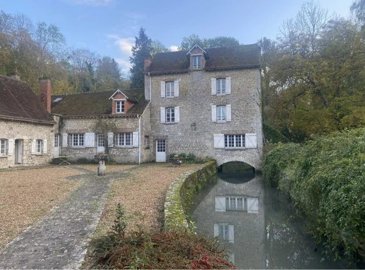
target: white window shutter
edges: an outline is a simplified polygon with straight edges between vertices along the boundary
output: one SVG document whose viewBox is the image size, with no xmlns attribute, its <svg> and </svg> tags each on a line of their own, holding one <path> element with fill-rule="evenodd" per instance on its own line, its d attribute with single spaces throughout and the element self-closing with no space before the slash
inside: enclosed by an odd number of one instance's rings
<svg viewBox="0 0 365 270">
<path fill-rule="evenodd" d="M 224 134 L 214 134 L 214 148 L 224 148 Z"/>
<path fill-rule="evenodd" d="M 45 153 L 46 154 L 48 150 L 48 144 L 47 146 L 48 142 L 45 138 L 45 140 L 43 140 L 43 153 Z"/>
<path fill-rule="evenodd" d="M 258 198 L 247 198 L 247 212 L 250 213 L 258 213 L 259 208 L 258 203 Z"/>
<path fill-rule="evenodd" d="M 218 224 L 214 224 L 214 237 L 218 237 L 219 235 L 219 225 Z"/>
<path fill-rule="evenodd" d="M 34 139 L 32 140 L 31 149 L 31 154 L 36 154 L 36 139 Z"/>
<path fill-rule="evenodd" d="M 231 94 L 231 77 L 226 77 L 226 94 Z"/>
<path fill-rule="evenodd" d="M 257 137 L 255 133 L 246 133 L 245 136 L 245 147 L 248 148 L 257 148 Z"/>
<path fill-rule="evenodd" d="M 139 143 L 139 132 L 133 132 L 133 147 L 138 147 Z"/>
<path fill-rule="evenodd" d="M 180 122 L 180 107 L 178 106 L 176 107 L 175 108 L 175 122 L 178 122 L 176 123 Z"/>
<path fill-rule="evenodd" d="M 226 210 L 226 201 L 225 197 L 221 196 L 216 196 L 215 199 L 215 211 L 218 212 L 225 212 Z"/>
<path fill-rule="evenodd" d="M 165 97 L 165 81 L 161 81 L 161 97 Z"/>
<path fill-rule="evenodd" d="M 231 104 L 227 104 L 226 107 L 226 121 L 231 121 Z"/>
<path fill-rule="evenodd" d="M 211 78 L 211 93 L 212 95 L 216 95 L 216 78 Z"/>
<path fill-rule="evenodd" d="M 230 243 L 234 243 L 234 225 L 228 225 L 228 240 Z"/>
<path fill-rule="evenodd" d="M 87 147 L 95 147 L 95 133 L 85 133 L 85 142 L 84 146 Z"/>
<path fill-rule="evenodd" d="M 179 80 L 175 80 L 174 83 L 174 96 L 177 97 L 179 96 Z"/>
<path fill-rule="evenodd" d="M 215 122 L 217 121 L 216 118 L 217 117 L 216 112 L 216 105 L 211 105 L 211 111 L 212 117 L 212 121 Z"/>
<path fill-rule="evenodd" d="M 8 155 L 13 155 L 14 151 L 15 144 L 13 143 L 15 142 L 14 139 L 9 139 L 8 142 Z"/>
<path fill-rule="evenodd" d="M 160 119 L 161 123 L 165 123 L 165 107 L 160 107 Z"/>
<path fill-rule="evenodd" d="M 63 133 L 62 136 L 62 147 L 67 147 L 68 145 L 68 134 L 67 133 Z"/>
<path fill-rule="evenodd" d="M 114 135 L 113 132 L 109 132 L 107 133 L 108 139 L 108 147 L 113 147 L 113 143 L 114 141 L 113 138 L 114 140 L 113 135 Z"/>
</svg>

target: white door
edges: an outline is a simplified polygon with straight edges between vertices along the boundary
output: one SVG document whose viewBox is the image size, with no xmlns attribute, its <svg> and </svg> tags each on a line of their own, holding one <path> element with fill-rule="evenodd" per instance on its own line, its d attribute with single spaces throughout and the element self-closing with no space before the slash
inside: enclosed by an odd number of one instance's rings
<svg viewBox="0 0 365 270">
<path fill-rule="evenodd" d="M 105 151 L 105 139 L 104 134 L 97 134 L 97 153 L 104 153 Z"/>
<path fill-rule="evenodd" d="M 163 138 L 162 140 L 156 140 L 156 162 L 166 162 L 166 142 Z"/>
<path fill-rule="evenodd" d="M 55 134 L 54 137 L 54 141 L 53 156 L 54 158 L 58 158 L 60 153 L 60 136 L 59 134 Z"/>
</svg>

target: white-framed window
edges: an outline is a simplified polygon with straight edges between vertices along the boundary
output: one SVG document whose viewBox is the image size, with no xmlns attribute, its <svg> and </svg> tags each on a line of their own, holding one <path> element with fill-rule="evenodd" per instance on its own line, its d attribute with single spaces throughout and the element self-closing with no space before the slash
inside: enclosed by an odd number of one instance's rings
<svg viewBox="0 0 365 270">
<path fill-rule="evenodd" d="M 84 145 L 84 133 L 71 133 L 69 134 L 68 135 L 68 145 L 72 147 L 83 147 Z"/>
<path fill-rule="evenodd" d="M 0 156 L 4 156 L 8 155 L 8 139 L 0 139 Z"/>
<path fill-rule="evenodd" d="M 175 95 L 174 90 L 174 86 L 175 82 L 173 81 L 166 81 L 165 84 L 165 97 L 174 97 Z"/>
<path fill-rule="evenodd" d="M 246 198 L 242 197 L 232 196 L 225 198 L 226 202 L 226 210 L 229 211 L 229 210 L 234 211 L 244 211 L 247 209 L 246 204 L 247 206 Z"/>
<path fill-rule="evenodd" d="M 54 133 L 54 147 L 59 147 L 60 145 L 60 139 L 59 141 L 60 136 L 57 132 L 55 135 Z"/>
<path fill-rule="evenodd" d="M 36 142 L 36 153 L 38 154 L 42 154 L 44 151 L 43 152 L 44 146 L 43 140 L 39 139 L 37 139 Z"/>
<path fill-rule="evenodd" d="M 231 243 L 234 243 L 234 225 L 232 225 L 225 223 L 217 223 L 219 224 L 214 224 L 214 237 L 217 237 L 222 240 L 227 241 Z"/>
<path fill-rule="evenodd" d="M 133 136 L 131 132 L 125 132 L 123 133 L 118 133 L 114 134 L 114 145 L 117 147 L 124 147 L 133 146 Z"/>
<path fill-rule="evenodd" d="M 226 78 L 217 78 L 216 81 L 216 94 L 218 95 L 222 95 L 226 94 Z"/>
<path fill-rule="evenodd" d="M 195 69 L 200 69 L 202 66 L 202 56 L 200 55 L 193 55 L 192 58 L 192 68 Z"/>
<path fill-rule="evenodd" d="M 105 138 L 104 134 L 100 133 L 98 134 L 97 135 L 97 146 L 100 147 L 104 147 L 105 145 Z"/>
<path fill-rule="evenodd" d="M 216 118 L 217 122 L 225 122 L 226 120 L 226 106 L 224 105 L 220 105 L 216 106 Z"/>
<path fill-rule="evenodd" d="M 226 133 L 224 136 L 224 147 L 227 148 L 244 148 L 245 146 L 245 134 L 227 135 Z"/>
<path fill-rule="evenodd" d="M 115 105 L 116 105 L 116 113 L 124 113 L 125 111 L 125 100 L 117 100 Z"/>
<path fill-rule="evenodd" d="M 175 107 L 166 107 L 165 110 L 166 117 L 165 122 L 168 123 L 174 123 L 175 121 Z"/>
</svg>

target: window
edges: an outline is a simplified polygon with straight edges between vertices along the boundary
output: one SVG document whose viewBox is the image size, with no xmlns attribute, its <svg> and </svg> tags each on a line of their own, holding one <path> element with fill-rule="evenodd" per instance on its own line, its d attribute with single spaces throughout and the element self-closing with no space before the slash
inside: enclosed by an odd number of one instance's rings
<svg viewBox="0 0 365 270">
<path fill-rule="evenodd" d="M 36 153 L 38 154 L 42 154 L 43 152 L 43 140 L 37 139 L 36 142 Z"/>
<path fill-rule="evenodd" d="M 226 121 L 226 106 L 217 106 L 216 109 L 216 118 L 217 122 L 222 122 Z"/>
<path fill-rule="evenodd" d="M 216 81 L 216 94 L 218 95 L 222 95 L 226 93 L 226 78 L 217 78 Z"/>
<path fill-rule="evenodd" d="M 132 137 L 132 133 L 128 132 L 129 133 L 116 133 L 114 137 L 114 142 L 115 146 L 120 147 L 132 146 L 133 144 Z"/>
<path fill-rule="evenodd" d="M 245 134 L 240 134 L 238 135 L 224 135 L 224 147 L 227 148 L 244 148 L 245 146 Z"/>
<path fill-rule="evenodd" d="M 219 239 L 227 241 L 231 243 L 234 243 L 234 225 L 230 225 L 226 223 L 217 223 L 219 224 L 214 224 L 214 237 L 218 237 Z"/>
<path fill-rule="evenodd" d="M 59 141 L 59 134 L 55 134 L 54 137 L 54 147 L 59 147 L 60 146 Z"/>
<path fill-rule="evenodd" d="M 229 228 L 228 224 L 218 224 L 218 235 L 221 239 L 226 240 L 230 239 L 229 238 Z"/>
<path fill-rule="evenodd" d="M 104 134 L 97 134 L 97 146 L 100 147 L 104 147 L 105 145 L 105 139 Z"/>
<path fill-rule="evenodd" d="M 192 65 L 193 69 L 200 69 L 202 64 L 201 61 L 202 63 L 201 58 L 203 56 L 199 55 L 195 55 L 193 56 L 192 57 L 192 63 L 193 61 Z"/>
<path fill-rule="evenodd" d="M 246 203 L 246 198 L 242 197 L 226 197 L 226 210 L 237 211 L 242 211 L 246 210 L 246 206 L 247 202 Z"/>
<path fill-rule="evenodd" d="M 83 133 L 81 134 L 76 133 L 72 134 L 69 134 L 68 137 L 68 145 L 74 147 L 83 147 L 84 145 L 84 135 Z"/>
<path fill-rule="evenodd" d="M 173 107 L 167 107 L 165 111 L 166 113 L 166 123 L 174 123 L 175 121 L 175 108 Z"/>
<path fill-rule="evenodd" d="M 116 101 L 116 113 L 124 113 L 125 111 L 125 101 L 123 100 L 118 100 L 120 101 Z"/>
<path fill-rule="evenodd" d="M 6 139 L 0 139 L 0 156 L 4 156 L 8 155 L 8 140 Z"/>
<path fill-rule="evenodd" d="M 174 81 L 166 81 L 165 84 L 165 96 L 168 97 L 174 97 L 175 93 L 174 95 Z"/>
</svg>

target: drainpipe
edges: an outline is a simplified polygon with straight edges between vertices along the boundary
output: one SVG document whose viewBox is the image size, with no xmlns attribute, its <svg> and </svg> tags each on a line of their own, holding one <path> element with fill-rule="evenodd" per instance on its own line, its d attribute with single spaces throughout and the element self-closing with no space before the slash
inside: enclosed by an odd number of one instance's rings
<svg viewBox="0 0 365 270">
<path fill-rule="evenodd" d="M 151 103 L 152 95 L 151 97 L 152 91 L 152 82 L 150 72 L 148 72 L 149 80 L 149 90 L 150 94 L 149 92 L 150 96 L 150 101 Z"/>
<path fill-rule="evenodd" d="M 139 124 L 138 122 L 139 126 L 138 141 L 138 163 L 140 166 L 141 162 L 141 114 L 139 117 Z"/>
</svg>

